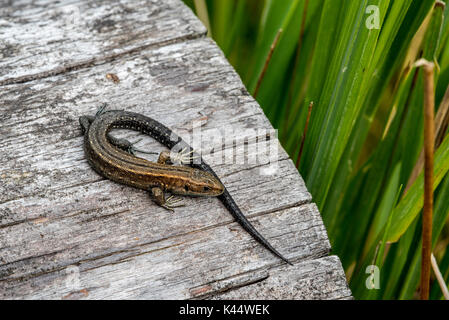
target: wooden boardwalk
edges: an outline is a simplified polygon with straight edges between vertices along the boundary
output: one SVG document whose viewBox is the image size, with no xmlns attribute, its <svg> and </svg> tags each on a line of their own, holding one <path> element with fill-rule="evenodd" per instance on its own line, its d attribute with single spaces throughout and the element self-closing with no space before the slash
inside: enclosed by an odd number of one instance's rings
<svg viewBox="0 0 449 320">
<path fill-rule="evenodd" d="M 222 162 L 212 155 L 204 157 L 218 174 L 252 223 L 276 248 L 294 262 L 294 267 L 286 265 L 256 242 L 234 220 L 217 198 L 184 198 L 184 205 L 173 214 L 154 204 L 147 193 L 103 179 L 90 168 L 85 160 L 78 116 L 95 113 L 103 102 L 111 108 L 138 112 L 155 118 L 188 140 L 196 123 L 201 123 L 201 130 L 225 129 L 239 137 L 254 129 L 273 129 L 260 107 L 247 92 L 240 79 L 214 42 L 206 36 L 206 29 L 180 0 L 116 1 L 66 1 L 60 2 L 44 1 L 2 2 L 0 14 L 0 299 L 183 299 L 209 298 L 284 299 L 346 299 L 351 297 L 339 259 L 329 255 L 330 244 L 318 210 L 289 157 L 275 139 L 280 154 L 277 169 L 269 174 L 270 164 L 246 164 Z M 233 151 L 250 156 L 261 149 L 250 146 L 264 144 L 265 133 Z M 160 151 L 164 149 L 149 137 L 137 143 L 137 148 Z M 142 136 L 130 131 L 120 131 L 119 135 L 134 141 Z M 218 145 L 205 142 L 201 150 L 210 150 Z"/>
</svg>

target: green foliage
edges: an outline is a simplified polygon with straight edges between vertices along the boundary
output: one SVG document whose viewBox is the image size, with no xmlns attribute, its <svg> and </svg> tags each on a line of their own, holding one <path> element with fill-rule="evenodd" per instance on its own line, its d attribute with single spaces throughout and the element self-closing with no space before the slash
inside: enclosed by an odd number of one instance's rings
<svg viewBox="0 0 449 320">
<path fill-rule="evenodd" d="M 266 69 L 256 98 L 275 128 L 278 128 L 281 142 L 292 158 L 296 160 L 306 122 L 310 101 L 314 102 L 299 169 L 322 214 L 334 251 L 341 259 L 355 297 L 363 299 L 410 299 L 416 296 L 420 274 L 421 230 L 420 214 L 423 201 L 423 174 L 413 181 L 411 176 L 423 147 L 423 74 L 412 64 L 421 57 L 437 63 L 435 99 L 437 109 L 449 100 L 443 99 L 449 84 L 449 28 L 448 9 L 432 0 L 282 0 L 185 0 L 193 9 L 199 1 L 205 5 L 210 23 L 210 32 L 241 76 L 249 91 L 254 93 L 276 35 L 282 29 L 279 40 Z M 434 252 L 446 281 L 449 277 L 449 252 L 444 245 L 448 242 L 449 186 L 449 139 L 446 126 L 443 131 L 446 136 L 435 152 L 435 203 L 433 237 Z M 381 290 L 368 290 L 365 285 L 367 265 L 379 266 L 381 274 Z M 443 298 L 435 281 L 430 295 L 434 300 Z"/>
</svg>

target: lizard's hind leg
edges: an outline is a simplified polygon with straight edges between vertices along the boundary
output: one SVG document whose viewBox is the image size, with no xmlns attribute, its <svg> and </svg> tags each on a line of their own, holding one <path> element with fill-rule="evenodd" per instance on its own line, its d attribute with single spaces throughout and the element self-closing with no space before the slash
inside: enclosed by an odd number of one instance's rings
<svg viewBox="0 0 449 320">
<path fill-rule="evenodd" d="M 81 116 L 80 118 L 79 116 L 79 121 L 82 131 L 83 134 L 87 133 L 91 123 L 94 121 L 95 117 L 93 116 Z"/>
<path fill-rule="evenodd" d="M 122 138 L 117 138 L 108 133 L 107 137 L 109 142 L 113 145 L 133 155 L 136 155 L 136 151 L 137 152 L 148 154 L 157 154 L 157 152 L 148 152 L 134 147 L 135 144 L 141 141 L 141 139 L 133 143 L 126 139 Z"/>
</svg>

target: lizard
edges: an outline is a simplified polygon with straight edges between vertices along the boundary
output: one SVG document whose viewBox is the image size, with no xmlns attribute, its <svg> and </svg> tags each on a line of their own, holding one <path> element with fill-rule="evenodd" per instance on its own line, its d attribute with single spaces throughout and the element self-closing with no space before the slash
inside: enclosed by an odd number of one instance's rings
<svg viewBox="0 0 449 320">
<path fill-rule="evenodd" d="M 155 203 L 173 212 L 174 204 L 180 200 L 171 196 L 165 200 L 165 192 L 185 196 L 217 196 L 234 218 L 252 237 L 279 258 L 291 265 L 293 264 L 275 249 L 255 228 L 246 218 L 214 170 L 181 138 L 166 126 L 152 118 L 138 113 L 120 110 L 110 110 L 104 111 L 103 107 L 93 116 L 80 116 L 79 121 L 84 137 L 84 151 L 89 164 L 99 174 L 113 181 L 148 191 L 152 194 Z M 138 131 L 151 137 L 169 149 L 179 148 L 184 156 L 182 163 L 190 166 L 179 166 L 170 164 L 170 153 L 166 151 L 160 153 L 157 163 L 135 156 L 135 150 L 132 143 L 125 139 L 116 138 L 109 133 L 113 129 L 128 129 Z M 192 160 L 199 157 L 199 161 Z"/>
</svg>

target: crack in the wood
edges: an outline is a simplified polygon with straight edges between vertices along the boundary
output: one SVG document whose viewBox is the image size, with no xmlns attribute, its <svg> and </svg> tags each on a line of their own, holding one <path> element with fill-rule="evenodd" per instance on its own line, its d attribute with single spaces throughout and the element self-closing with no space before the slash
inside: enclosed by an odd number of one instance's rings
<svg viewBox="0 0 449 320">
<path fill-rule="evenodd" d="M 190 297 L 189 299 L 205 299 L 217 296 L 224 293 L 236 290 L 240 288 L 258 283 L 264 281 L 269 278 L 270 274 L 269 271 L 279 267 L 285 266 L 281 263 L 277 263 L 275 264 L 269 265 L 254 269 L 249 270 L 245 272 L 237 274 L 221 279 L 214 281 L 208 282 L 190 289 L 191 290 L 216 283 L 218 283 L 235 278 L 237 278 L 246 274 L 258 272 L 262 271 L 267 270 L 267 275 L 260 278 L 254 279 L 254 281 L 244 281 L 235 285 L 235 286 L 231 283 L 226 287 L 210 291 L 204 294 Z M 301 264 L 326 257 L 328 254 L 326 250 L 322 250 L 312 255 L 290 259 L 293 262 Z"/>
<path fill-rule="evenodd" d="M 59 186 L 57 188 L 53 188 L 49 187 L 48 190 L 55 191 L 67 190 L 78 187 L 85 186 L 98 183 L 99 182 L 109 182 L 111 181 L 106 178 L 104 178 L 98 175 L 97 174 L 98 178 L 87 181 L 81 182 L 76 184 L 72 184 Z"/>
<path fill-rule="evenodd" d="M 188 298 L 191 299 L 198 300 L 205 299 L 216 296 L 216 295 L 235 290 L 242 287 L 259 283 L 268 279 L 270 275 L 269 276 L 269 272 L 267 275 L 260 278 L 257 278 L 253 280 L 244 281 L 233 286 L 230 284 L 227 288 L 226 286 L 222 288 L 200 295 L 195 296 Z M 232 277 L 238 277 L 240 274 L 236 275 Z M 258 271 L 256 270 L 251 270 L 251 272 Z M 217 280 L 219 281 L 215 281 L 212 283 L 218 282 L 221 280 Z"/>
<path fill-rule="evenodd" d="M 136 257 L 155 252 L 168 249 L 174 247 L 187 243 L 187 241 L 183 241 L 185 242 L 181 242 L 151 250 L 147 251 L 143 251 L 136 254 L 131 254 L 125 257 L 112 262 L 110 262 L 106 264 L 100 264 L 96 266 L 89 268 L 84 269 L 83 272 L 92 270 L 100 268 L 106 265 L 116 265 L 121 263 L 133 261 L 131 259 Z M 124 252 L 127 251 L 131 252 L 134 250 L 129 250 L 136 248 L 148 245 L 148 243 L 144 243 L 145 244 L 139 244 L 135 246 L 129 248 L 125 250 L 121 250 Z M 95 261 L 101 259 L 96 257 L 94 258 L 87 260 L 90 261 Z M 107 256 L 112 256 L 116 254 L 116 252 L 114 252 Z M 165 239 L 165 240 L 170 239 L 170 237 L 166 238 Z M 82 263 L 81 260 L 80 263 Z"/>
<path fill-rule="evenodd" d="M 114 212 L 109 214 L 103 214 L 100 216 L 94 216 L 90 218 L 84 220 L 83 223 L 87 223 L 95 221 L 100 221 L 104 219 L 106 219 L 113 216 L 116 216 L 123 213 L 130 212 L 129 208 L 118 212 Z"/>
<path fill-rule="evenodd" d="M 72 263 L 62 266 L 64 267 L 59 267 L 52 269 L 44 271 L 41 270 L 40 272 L 28 274 L 26 275 L 14 278 L 4 279 L 6 278 L 0 278 L 0 283 L 3 282 L 21 281 L 26 280 L 30 278 L 40 276 L 46 274 L 60 271 L 64 269 L 69 265 L 77 264 L 75 263 L 77 262 L 72 262 Z M 68 250 L 72 250 L 74 248 L 78 246 L 76 245 L 69 248 L 65 248 L 61 250 L 57 250 L 52 252 L 46 253 L 39 255 L 35 256 L 27 257 L 0 265 L 2 269 L 7 266 L 9 265 L 16 264 L 19 262 L 41 258 L 58 254 Z"/>
<path fill-rule="evenodd" d="M 119 53 L 106 54 L 106 55 L 99 57 L 94 57 L 63 66 L 57 67 L 52 70 L 40 72 L 30 75 L 26 75 L 14 78 L 8 78 L 0 81 L 0 86 L 24 83 L 40 79 L 56 76 L 65 73 L 77 70 L 84 69 L 94 66 L 106 64 L 119 58 L 137 53 L 149 49 L 155 49 L 174 44 L 180 43 L 184 41 L 194 40 L 204 38 L 207 34 L 198 32 L 198 33 L 184 35 L 179 37 L 176 37 L 158 42 L 132 48 Z"/>
</svg>

